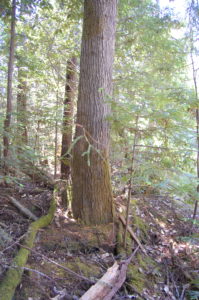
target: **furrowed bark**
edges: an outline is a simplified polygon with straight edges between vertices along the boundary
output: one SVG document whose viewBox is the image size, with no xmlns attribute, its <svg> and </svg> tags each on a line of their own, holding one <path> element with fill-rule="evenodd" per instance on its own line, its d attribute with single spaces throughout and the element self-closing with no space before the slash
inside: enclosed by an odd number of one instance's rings
<svg viewBox="0 0 199 300">
<path fill-rule="evenodd" d="M 8 68 L 7 89 L 7 102 L 6 115 L 4 123 L 3 145 L 4 147 L 3 153 L 4 159 L 4 165 L 5 173 L 7 173 L 7 161 L 9 153 L 9 143 L 10 137 L 9 139 L 11 123 L 12 105 L 12 88 L 13 76 L 14 62 L 15 42 L 15 38 L 16 32 L 15 34 L 16 18 L 16 0 L 12 0 L 12 12 L 11 21 L 10 40 L 9 59 L 8 64 Z"/>
<path fill-rule="evenodd" d="M 68 180 L 70 175 L 70 158 L 67 154 L 72 142 L 73 110 L 75 94 L 76 82 L 76 63 L 77 65 L 76 57 L 72 57 L 72 58 L 68 60 L 67 64 L 66 79 L 65 95 L 64 106 L 63 119 L 62 140 L 61 162 L 61 178 L 64 179 Z"/>
<path fill-rule="evenodd" d="M 73 199 L 72 206 L 75 219 L 80 219 L 86 224 L 99 224 L 108 223 L 113 221 L 113 200 L 109 166 L 109 125 L 108 118 L 110 114 L 110 106 L 109 102 L 112 95 L 112 73 L 114 50 L 117 0 L 85 0 L 84 11 L 84 18 L 80 67 L 80 75 L 79 92 L 77 110 L 77 122 L 75 138 L 76 143 L 74 147 L 72 176 L 73 182 Z"/>
</svg>

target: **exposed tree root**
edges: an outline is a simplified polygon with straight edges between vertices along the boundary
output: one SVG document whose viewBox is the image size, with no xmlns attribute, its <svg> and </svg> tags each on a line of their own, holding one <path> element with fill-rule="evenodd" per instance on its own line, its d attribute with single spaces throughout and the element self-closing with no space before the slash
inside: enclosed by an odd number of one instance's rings
<svg viewBox="0 0 199 300">
<path fill-rule="evenodd" d="M 26 248 L 21 247 L 15 258 L 14 258 L 12 267 L 8 270 L 1 284 L 0 285 L 0 290 L 1 300 L 11 300 L 15 292 L 16 287 L 18 286 L 21 281 L 21 280 L 26 262 L 27 262 L 30 251 Z M 56 209 L 55 196 L 53 196 L 48 214 L 44 216 L 30 224 L 27 234 L 27 236 L 24 242 L 24 246 L 31 248 L 33 247 L 36 235 L 39 229 L 45 227 L 50 224 L 53 218 Z"/>
</svg>

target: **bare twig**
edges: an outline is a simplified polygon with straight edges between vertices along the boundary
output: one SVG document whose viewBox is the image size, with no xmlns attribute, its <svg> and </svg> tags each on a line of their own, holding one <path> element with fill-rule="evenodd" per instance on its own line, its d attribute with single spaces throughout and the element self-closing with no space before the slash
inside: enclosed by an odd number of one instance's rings
<svg viewBox="0 0 199 300">
<path fill-rule="evenodd" d="M 5 223 L 0 222 L 0 226 L 1 226 L 5 228 L 7 228 L 7 225 L 3 224 Z"/>
<path fill-rule="evenodd" d="M 30 268 L 26 267 L 22 267 L 23 270 L 31 271 L 32 272 L 37 273 L 37 274 L 50 280 L 51 281 L 55 282 L 55 280 L 51 277 L 50 277 L 44 273 L 35 269 Z"/>
<path fill-rule="evenodd" d="M 11 248 L 15 245 L 19 243 L 19 241 L 20 241 L 24 238 L 26 234 L 23 234 L 22 236 L 15 241 L 9 246 L 1 251 L 0 253 L 2 253 L 2 254 L 7 251 L 7 250 Z"/>
<path fill-rule="evenodd" d="M 179 300 L 181 300 L 185 299 L 184 296 L 185 296 L 185 292 L 190 286 L 190 284 L 185 284 L 184 286 L 183 284 L 183 289 L 180 297 Z"/>
</svg>

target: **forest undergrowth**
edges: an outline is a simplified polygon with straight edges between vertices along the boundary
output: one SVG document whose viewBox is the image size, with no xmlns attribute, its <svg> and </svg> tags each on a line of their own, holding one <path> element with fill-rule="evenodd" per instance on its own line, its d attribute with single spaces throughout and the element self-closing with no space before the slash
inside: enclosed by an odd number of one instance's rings
<svg viewBox="0 0 199 300">
<path fill-rule="evenodd" d="M 199 266 L 198 255 L 199 249 L 198 245 L 199 225 L 190 223 L 192 211 L 187 206 L 184 210 L 184 205 L 177 204 L 170 196 L 139 194 L 132 196 L 130 212 L 130 225 L 146 252 L 145 254 L 139 249 L 129 265 L 126 280 L 122 287 L 112 299 L 168 299 L 198 299 L 198 274 Z M 57 198 L 57 209 L 52 223 L 47 227 L 38 231 L 35 243 L 24 269 L 22 281 L 16 290 L 14 300 L 79 299 L 89 288 L 96 281 L 114 264 L 115 260 L 123 260 L 136 249 L 137 245 L 135 241 L 127 237 L 127 250 L 117 251 L 122 249 L 123 227 L 119 225 L 121 236 L 118 240 L 118 227 L 114 224 L 96 226 L 90 227 L 81 225 L 74 221 L 70 210 L 66 211 L 63 206 L 58 193 Z M 12 261 L 24 239 L 29 225 L 32 221 L 11 203 L 10 197 L 14 198 L 38 217 L 47 213 L 52 197 L 52 191 L 42 187 L 36 186 L 31 183 L 27 183 L 20 187 L 0 187 L 1 202 L 0 217 L 0 231 L 1 235 L 0 244 L 0 282 L 5 275 L 7 269 L 13 268 Z M 126 199 L 124 195 L 118 195 L 115 199 L 115 206 L 118 215 L 125 211 Z M 121 243 L 120 248 L 117 243 Z"/>
</svg>

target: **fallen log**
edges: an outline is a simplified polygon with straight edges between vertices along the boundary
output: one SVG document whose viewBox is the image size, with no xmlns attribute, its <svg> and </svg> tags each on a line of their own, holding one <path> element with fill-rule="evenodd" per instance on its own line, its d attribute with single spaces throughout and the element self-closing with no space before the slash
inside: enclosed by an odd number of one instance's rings
<svg viewBox="0 0 199 300">
<path fill-rule="evenodd" d="M 102 278 L 98 280 L 96 284 L 91 287 L 80 299 L 81 300 L 111 300 L 112 298 L 122 286 L 126 279 L 126 275 L 127 269 L 129 264 L 139 248 L 139 246 L 138 246 L 128 259 L 120 262 L 115 262 L 113 266 L 109 268 Z"/>
<path fill-rule="evenodd" d="M 127 226 L 127 229 L 131 236 L 136 242 L 137 243 L 144 254 L 147 255 L 146 251 L 143 246 L 140 242 L 136 235 L 133 231 L 130 226 Z M 126 226 L 126 221 L 122 215 L 119 215 L 119 219 L 120 219 L 124 226 Z"/>
<path fill-rule="evenodd" d="M 21 247 L 19 251 L 15 257 L 12 265 L 8 270 L 5 275 L 5 276 L 0 284 L 0 299 L 3 300 L 9 300 L 13 299 L 16 287 L 18 286 L 21 281 L 21 280 L 24 270 L 23 268 L 25 267 L 30 251 L 28 249 Z M 54 194 L 53 196 L 48 214 L 42 217 L 30 224 L 25 240 L 23 245 L 26 246 L 31 249 L 33 247 L 36 236 L 37 233 L 39 229 L 45 227 L 50 224 L 54 216 L 55 211 L 56 207 L 56 204 Z"/>
<path fill-rule="evenodd" d="M 19 202 L 19 201 L 14 198 L 10 196 L 8 196 L 9 200 L 11 201 L 13 205 L 17 207 L 22 213 L 23 214 L 27 217 L 33 220 L 34 221 L 36 221 L 38 219 L 30 210 L 25 207 L 20 203 Z"/>
</svg>

